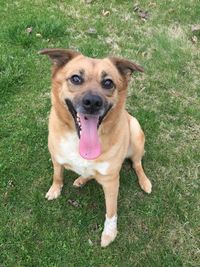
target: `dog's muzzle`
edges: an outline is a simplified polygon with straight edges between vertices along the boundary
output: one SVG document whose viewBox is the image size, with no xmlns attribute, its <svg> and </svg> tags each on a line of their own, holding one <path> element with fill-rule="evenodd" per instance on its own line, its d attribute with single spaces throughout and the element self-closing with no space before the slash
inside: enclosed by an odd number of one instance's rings
<svg viewBox="0 0 200 267">
<path fill-rule="evenodd" d="M 78 136 L 80 138 L 79 145 L 79 152 L 82 157 L 89 160 L 97 158 L 101 153 L 101 146 L 98 133 L 98 129 L 103 120 L 109 111 L 112 107 L 112 104 L 110 104 L 102 97 L 100 95 L 89 92 L 76 99 L 73 103 L 70 99 L 66 99 L 65 101 L 70 112 L 74 120 Z"/>
</svg>

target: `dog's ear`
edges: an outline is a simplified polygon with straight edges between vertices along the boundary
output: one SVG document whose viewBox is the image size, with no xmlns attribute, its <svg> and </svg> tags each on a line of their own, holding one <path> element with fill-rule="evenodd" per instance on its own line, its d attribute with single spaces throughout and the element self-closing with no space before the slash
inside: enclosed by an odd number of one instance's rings
<svg viewBox="0 0 200 267">
<path fill-rule="evenodd" d="M 124 59 L 116 57 L 109 57 L 109 59 L 117 68 L 120 73 L 124 76 L 128 78 L 134 71 L 144 72 L 143 66 L 142 68 L 141 66 L 136 64 L 133 62 L 126 59 Z"/>
<path fill-rule="evenodd" d="M 82 54 L 78 52 L 73 50 L 67 49 L 42 49 L 44 50 L 40 50 L 38 53 L 42 55 L 48 55 L 49 57 L 52 61 L 55 66 L 60 67 L 64 66 L 65 64 L 74 58 L 79 55 L 81 55 Z"/>
</svg>

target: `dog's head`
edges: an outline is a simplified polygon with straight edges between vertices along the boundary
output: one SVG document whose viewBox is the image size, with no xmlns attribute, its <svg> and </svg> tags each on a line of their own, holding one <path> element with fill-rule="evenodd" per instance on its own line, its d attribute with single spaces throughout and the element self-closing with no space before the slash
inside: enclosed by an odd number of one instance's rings
<svg viewBox="0 0 200 267">
<path fill-rule="evenodd" d="M 71 113 L 80 141 L 80 154 L 87 159 L 94 159 L 100 155 L 100 142 L 98 136 L 98 129 L 103 122 L 108 118 L 110 114 L 123 107 L 125 103 L 126 91 L 130 74 L 134 71 L 138 71 L 143 72 L 143 68 L 136 64 L 128 60 L 115 57 L 110 57 L 103 59 L 95 59 L 86 57 L 76 51 L 65 49 L 45 49 L 38 52 L 41 54 L 48 55 L 53 63 L 53 93 L 54 101 L 58 102 L 61 109 Z"/>
</svg>

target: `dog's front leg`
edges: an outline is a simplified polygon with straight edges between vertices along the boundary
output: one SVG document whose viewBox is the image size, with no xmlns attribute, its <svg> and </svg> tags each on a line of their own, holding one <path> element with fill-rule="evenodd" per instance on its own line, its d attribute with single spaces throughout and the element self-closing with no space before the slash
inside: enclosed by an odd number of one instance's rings
<svg viewBox="0 0 200 267">
<path fill-rule="evenodd" d="M 49 200 L 51 200 L 55 199 L 60 195 L 62 187 L 63 187 L 63 179 L 64 167 L 58 163 L 52 158 L 53 165 L 54 169 L 53 182 L 48 192 L 47 192 L 45 197 Z"/>
<path fill-rule="evenodd" d="M 117 202 L 119 187 L 119 175 L 114 177 L 109 177 L 109 179 L 108 180 L 104 178 L 100 181 L 99 181 L 103 188 L 105 196 L 106 208 L 106 216 L 104 224 L 104 229 L 101 238 L 101 246 L 104 247 L 108 246 L 116 237 L 117 233 Z"/>
</svg>

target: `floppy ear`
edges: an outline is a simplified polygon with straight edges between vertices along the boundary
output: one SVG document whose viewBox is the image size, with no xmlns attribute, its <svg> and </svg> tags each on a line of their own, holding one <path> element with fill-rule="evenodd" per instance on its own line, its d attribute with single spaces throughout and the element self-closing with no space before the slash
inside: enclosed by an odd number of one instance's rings
<svg viewBox="0 0 200 267">
<path fill-rule="evenodd" d="M 73 50 L 67 49 L 42 49 L 44 50 L 40 50 L 38 53 L 42 55 L 48 55 L 51 60 L 52 60 L 53 64 L 54 64 L 58 67 L 62 67 L 63 66 L 69 61 L 79 55 L 82 55 L 78 52 Z"/>
<path fill-rule="evenodd" d="M 124 59 L 116 57 L 109 57 L 110 61 L 116 66 L 118 70 L 122 75 L 127 77 L 131 75 L 134 71 L 144 72 L 144 71 L 143 67 L 140 66 L 131 61 Z"/>
</svg>

